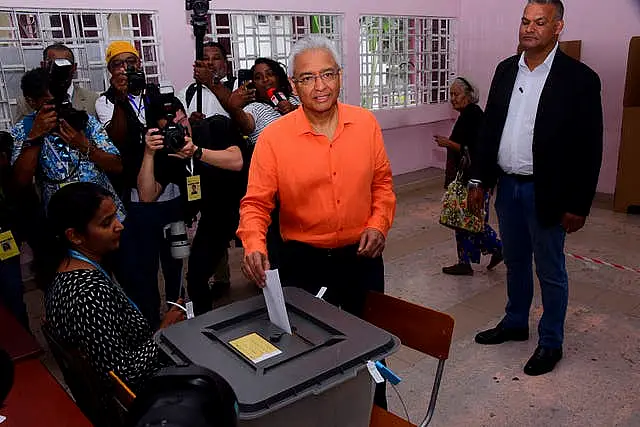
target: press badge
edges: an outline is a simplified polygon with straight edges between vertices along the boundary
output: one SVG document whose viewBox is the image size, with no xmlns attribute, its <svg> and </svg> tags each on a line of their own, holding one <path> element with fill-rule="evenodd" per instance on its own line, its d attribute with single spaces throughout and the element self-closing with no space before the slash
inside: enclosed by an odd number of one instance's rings
<svg viewBox="0 0 640 427">
<path fill-rule="evenodd" d="M 11 231 L 0 233 L 0 260 L 4 261 L 20 254 L 17 244 L 15 240 Z"/>
<path fill-rule="evenodd" d="M 202 199 L 201 188 L 201 180 L 199 175 L 195 175 L 193 176 L 187 176 L 187 187 L 188 201 L 194 201 Z"/>
</svg>

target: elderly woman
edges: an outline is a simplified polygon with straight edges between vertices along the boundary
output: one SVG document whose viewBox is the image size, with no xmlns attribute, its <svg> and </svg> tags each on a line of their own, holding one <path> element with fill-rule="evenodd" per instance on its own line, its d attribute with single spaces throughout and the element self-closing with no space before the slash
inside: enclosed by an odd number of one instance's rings
<svg viewBox="0 0 640 427">
<path fill-rule="evenodd" d="M 454 180 L 462 167 L 463 179 L 466 179 L 465 169 L 469 159 L 469 153 L 473 152 L 474 144 L 482 142 L 477 140 L 483 117 L 483 111 L 477 104 L 479 100 L 478 91 L 467 78 L 457 77 L 452 84 L 450 90 L 450 98 L 452 106 L 460 114 L 450 137 L 437 136 L 433 137 L 439 146 L 447 148 L 447 160 L 445 176 L 445 188 Z M 443 273 L 453 275 L 473 275 L 472 263 L 479 264 L 481 255 L 492 255 L 490 262 L 487 267 L 488 271 L 494 268 L 503 260 L 502 253 L 502 244 L 496 233 L 489 224 L 489 203 L 490 195 L 488 191 L 485 195 L 485 229 L 480 233 L 472 233 L 460 230 L 456 232 L 458 263 L 452 266 L 443 268 Z"/>
</svg>

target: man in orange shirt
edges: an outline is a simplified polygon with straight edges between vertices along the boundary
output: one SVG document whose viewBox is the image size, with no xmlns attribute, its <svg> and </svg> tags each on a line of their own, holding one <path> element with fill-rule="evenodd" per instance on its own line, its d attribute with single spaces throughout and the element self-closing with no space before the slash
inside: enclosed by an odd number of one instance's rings
<svg viewBox="0 0 640 427">
<path fill-rule="evenodd" d="M 265 286 L 265 270 L 269 269 L 265 238 L 276 194 L 281 202 L 280 227 L 284 242 L 279 270 L 283 285 L 300 287 L 314 294 L 324 285 L 328 288 L 324 299 L 356 315 L 361 314 L 366 292 L 371 289 L 384 292 L 384 270 L 382 257 L 386 236 L 394 217 L 396 200 L 392 185 L 392 174 L 384 146 L 381 130 L 373 114 L 362 108 L 338 103 L 342 76 L 334 45 L 322 36 L 312 36 L 298 42 L 294 47 L 289 60 L 289 72 L 294 89 L 303 107 L 277 120 L 263 131 L 256 145 L 249 174 L 248 191 L 240 207 L 241 218 L 238 233 L 245 249 L 243 272 L 260 286 Z"/>
<path fill-rule="evenodd" d="M 382 257 L 386 236 L 393 222 L 396 204 L 390 164 L 385 151 L 381 130 L 373 114 L 362 108 L 338 103 L 342 77 L 335 46 L 323 36 L 311 36 L 296 43 L 290 56 L 288 70 L 295 93 L 299 96 L 302 107 L 271 124 L 261 134 L 256 145 L 250 168 L 247 193 L 241 203 L 238 235 L 242 240 L 245 252 L 242 268 L 245 275 L 260 286 L 264 286 L 269 265 L 265 238 L 276 194 L 280 201 L 280 229 L 284 242 L 280 254 L 279 274 L 283 285 L 300 287 L 315 295 L 322 286 L 328 287 L 324 299 L 357 316 L 362 314 L 366 293 L 370 290 L 384 292 L 384 267 Z M 386 408 L 385 387 L 377 387 L 375 403 Z"/>
</svg>

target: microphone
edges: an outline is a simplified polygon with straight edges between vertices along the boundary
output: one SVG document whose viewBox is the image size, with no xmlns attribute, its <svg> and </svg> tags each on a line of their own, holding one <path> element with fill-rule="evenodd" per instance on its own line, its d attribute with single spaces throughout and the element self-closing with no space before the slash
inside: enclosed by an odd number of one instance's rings
<svg viewBox="0 0 640 427">
<path fill-rule="evenodd" d="M 286 97 L 282 92 L 278 91 L 277 92 L 275 88 L 271 88 L 267 90 L 267 95 L 270 99 L 273 105 L 276 106 L 282 101 L 287 99 Z"/>
</svg>

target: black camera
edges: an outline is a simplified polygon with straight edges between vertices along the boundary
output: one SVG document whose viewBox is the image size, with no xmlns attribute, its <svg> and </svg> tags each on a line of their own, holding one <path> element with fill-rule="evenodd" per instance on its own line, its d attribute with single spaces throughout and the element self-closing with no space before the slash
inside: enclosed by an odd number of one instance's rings
<svg viewBox="0 0 640 427">
<path fill-rule="evenodd" d="M 72 81 L 73 75 L 73 65 L 68 59 L 57 59 L 51 62 L 48 70 L 49 76 L 49 91 L 54 98 L 46 104 L 54 105 L 58 120 L 63 119 L 73 127 L 76 131 L 84 130 L 88 121 L 88 114 L 84 111 L 76 110 L 69 99 L 67 90 Z"/>
<path fill-rule="evenodd" d="M 185 138 L 188 134 L 187 128 L 178 123 L 172 122 L 176 116 L 177 112 L 181 107 L 180 101 L 175 97 L 173 88 L 170 86 L 164 86 L 148 85 L 146 93 L 149 100 L 149 107 L 151 114 L 157 121 L 164 119 L 168 122 L 155 134 L 164 136 L 164 146 L 163 151 L 171 153 L 179 152 L 186 144 Z"/>
<path fill-rule="evenodd" d="M 209 9 L 209 4 L 210 0 L 185 0 L 185 9 L 188 11 L 193 11 L 193 14 L 198 17 L 205 17 Z"/>
<path fill-rule="evenodd" d="M 128 66 L 125 72 L 127 78 L 128 84 L 128 89 L 129 93 L 134 93 L 142 91 L 146 86 L 146 80 L 145 75 L 143 71 L 138 71 L 134 66 Z"/>
</svg>

